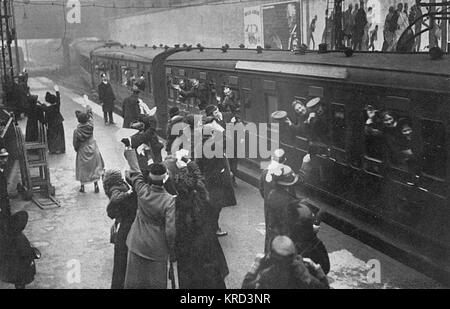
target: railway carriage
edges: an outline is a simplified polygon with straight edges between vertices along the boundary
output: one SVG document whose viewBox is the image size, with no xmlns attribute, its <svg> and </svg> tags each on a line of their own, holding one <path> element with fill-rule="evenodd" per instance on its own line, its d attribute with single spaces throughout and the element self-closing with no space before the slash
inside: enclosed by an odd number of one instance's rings
<svg viewBox="0 0 450 309">
<path fill-rule="evenodd" d="M 294 119 L 293 99 L 305 100 L 320 97 L 326 121 L 325 151 L 312 155 L 317 170 L 298 185 L 297 195 L 307 199 L 312 208 L 320 209 L 326 222 L 417 269 L 445 282 L 450 282 L 450 189 L 449 139 L 450 129 L 450 58 L 447 54 L 440 60 L 433 60 L 426 54 L 355 53 L 351 58 L 339 52 L 296 54 L 288 51 L 235 49 L 181 48 L 166 49 L 146 47 L 109 46 L 95 49 L 90 55 L 92 86 L 96 89 L 101 72 L 108 73 L 119 102 L 129 95 L 126 84 L 129 76 L 144 73 L 146 88 L 141 98 L 151 107 L 158 106 L 158 122 L 162 136 L 168 116 L 168 107 L 177 106 L 185 112 L 200 113 L 198 108 L 199 98 L 182 99 L 174 86 L 182 79 L 187 83 L 193 79 L 200 81 L 203 103 L 214 103 L 224 85 L 230 88 L 241 107 L 241 119 L 247 123 L 274 123 L 271 115 L 274 111 L 285 110 L 290 118 Z M 369 138 L 365 129 L 368 106 L 379 111 L 390 111 L 398 121 L 406 119 L 412 131 L 412 149 L 419 159 L 419 170 L 391 162 L 384 156 L 370 151 L 382 147 Z M 298 171 L 309 149 L 308 136 L 302 133 L 294 134 L 281 122 L 278 128 L 269 126 L 268 133 L 269 142 L 276 132 L 280 137 L 280 146 L 287 151 L 288 164 Z M 247 181 L 257 185 L 261 172 L 261 163 L 268 158 L 251 157 L 247 143 L 246 158 L 239 160 L 239 176 Z M 115 109 L 121 113 L 121 103 Z"/>
<path fill-rule="evenodd" d="M 144 47 L 128 46 L 105 42 L 101 46 L 97 46 L 89 52 L 90 59 L 89 64 L 84 58 L 80 58 L 80 66 L 90 68 L 91 77 L 90 84 L 96 94 L 98 84 L 102 81 L 100 77 L 102 73 L 107 74 L 116 96 L 115 112 L 122 114 L 122 101 L 131 94 L 130 90 L 133 83 L 139 79 L 141 88 L 140 97 L 150 108 L 157 107 L 158 126 L 157 131 L 162 134 L 165 132 L 164 124 L 167 123 L 167 115 L 166 92 L 159 89 L 165 89 L 165 80 L 157 77 L 164 76 L 164 61 L 166 57 L 178 50 L 177 48 Z M 80 51 L 84 51 L 87 46 L 83 46 Z"/>
<path fill-rule="evenodd" d="M 237 50 L 206 49 L 175 53 L 166 59 L 166 79 L 169 85 L 175 80 L 195 78 L 208 85 L 229 85 L 242 105 L 241 116 L 246 123 L 269 123 L 273 112 L 279 110 L 287 111 L 292 120 L 295 116 L 292 103 L 295 98 L 304 101 L 320 96 L 328 128 L 326 138 L 326 152 L 313 156 L 319 171 L 305 180 L 299 187 L 299 195 L 308 197 L 310 205 L 324 211 L 326 219 L 342 229 L 403 260 L 414 258 L 413 266 L 421 268 L 421 262 L 435 267 L 433 274 L 448 281 L 450 270 L 450 241 L 449 166 L 450 72 L 450 59 L 447 55 L 441 60 L 431 60 L 427 54 L 407 54 L 356 53 L 350 58 L 339 52 L 296 54 L 286 51 L 273 51 Z M 420 156 L 420 173 L 405 166 L 392 164 L 383 157 L 370 153 L 369 139 L 365 133 L 366 109 L 369 105 L 378 111 L 389 110 L 399 119 L 407 120 L 412 129 L 412 142 L 414 151 Z M 306 134 L 292 135 L 281 122 L 279 132 L 281 147 L 286 150 L 289 164 L 299 171 L 304 157 L 308 152 L 308 140 Z M 240 159 L 239 169 L 240 176 L 255 184 L 259 178 L 262 158 L 252 159 Z M 168 86 L 169 104 L 177 105 L 183 109 L 191 109 L 193 102 L 177 103 L 175 91 Z"/>
</svg>

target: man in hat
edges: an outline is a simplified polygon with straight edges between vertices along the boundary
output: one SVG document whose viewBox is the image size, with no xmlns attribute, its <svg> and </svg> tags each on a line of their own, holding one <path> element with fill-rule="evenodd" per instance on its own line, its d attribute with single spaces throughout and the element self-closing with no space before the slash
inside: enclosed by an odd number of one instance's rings
<svg viewBox="0 0 450 309">
<path fill-rule="evenodd" d="M 233 91 L 228 85 L 224 85 L 223 95 L 224 93 L 224 95 L 220 102 L 218 106 L 220 112 L 228 112 L 232 114 L 233 115 L 237 115 L 235 114 L 239 113 L 240 105 L 239 107 L 239 102 L 236 101 L 235 95 Z"/>
<path fill-rule="evenodd" d="M 273 183 L 269 186 L 270 190 L 268 193 L 264 192 L 265 197 L 265 201 L 264 203 L 266 211 L 265 212 L 266 216 L 265 221 L 266 226 L 265 247 L 265 252 L 268 253 L 271 241 L 278 235 L 289 235 L 289 222 L 288 205 L 297 199 L 292 186 L 298 182 L 299 178 L 292 170 L 290 167 L 284 164 L 276 163 L 278 164 L 271 164 L 268 168 L 265 180 L 268 183 Z"/>
<path fill-rule="evenodd" d="M 314 154 L 322 148 L 326 147 L 328 130 L 328 123 L 326 122 L 325 115 L 321 101 L 321 99 L 317 97 L 318 98 L 314 98 L 307 102 L 306 107 L 308 111 L 308 117 L 306 121 L 305 120 L 306 127 L 309 137 L 310 148 L 314 148 L 314 150 L 310 153 Z"/>
<path fill-rule="evenodd" d="M 285 121 L 289 127 L 291 132 L 296 136 L 299 135 L 304 135 L 305 133 L 305 122 L 308 118 L 308 111 L 305 104 L 301 100 L 297 99 L 295 99 L 292 104 L 292 106 L 295 112 L 295 121 L 293 122 L 288 118 L 285 119 Z"/>
<path fill-rule="evenodd" d="M 321 267 L 309 259 L 305 259 L 298 253 L 292 240 L 286 236 L 276 236 L 271 243 L 270 250 L 266 255 L 258 254 L 251 269 L 246 275 L 243 282 L 242 289 L 329 289 L 328 280 Z"/>
<path fill-rule="evenodd" d="M 107 77 L 105 73 L 102 73 L 101 76 L 102 81 L 98 86 L 99 101 L 101 103 L 104 115 L 104 119 L 105 125 L 111 124 L 115 124 L 113 120 L 113 115 L 115 96 L 111 85 L 109 82 Z M 108 118 L 109 115 L 109 120 Z"/>
<path fill-rule="evenodd" d="M 123 124 L 123 128 L 130 128 L 132 122 L 138 121 L 140 113 L 139 98 L 139 92 L 140 92 L 137 86 L 133 85 L 132 89 L 132 93 L 129 97 L 124 100 L 122 108 Z"/>
<path fill-rule="evenodd" d="M 135 221 L 132 226 L 127 239 L 127 245 L 129 249 L 128 262 L 125 281 L 125 288 L 134 289 L 144 288 L 159 289 L 165 289 L 167 286 L 167 265 L 168 259 L 175 262 L 175 197 L 167 192 L 164 186 L 169 177 L 166 167 L 160 163 L 154 163 L 149 168 L 149 180 L 151 184 L 147 183 L 140 170 L 135 151 L 127 147 L 124 154 L 130 168 L 129 173 L 133 186 L 133 190 L 137 193 L 138 199 L 138 209 Z"/>
</svg>

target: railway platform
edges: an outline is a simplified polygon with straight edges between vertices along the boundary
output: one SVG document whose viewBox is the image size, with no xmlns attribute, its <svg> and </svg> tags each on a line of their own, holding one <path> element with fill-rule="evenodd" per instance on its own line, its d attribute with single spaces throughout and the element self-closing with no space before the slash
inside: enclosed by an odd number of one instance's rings
<svg viewBox="0 0 450 309">
<path fill-rule="evenodd" d="M 24 232 L 30 240 L 42 253 L 42 258 L 36 261 L 37 273 L 35 281 L 26 288 L 45 289 L 49 288 L 76 289 L 88 288 L 101 289 L 109 289 L 113 264 L 113 246 L 109 242 L 109 233 L 112 222 L 106 215 L 107 196 L 102 191 L 95 195 L 93 186 L 87 186 L 85 194 L 78 192 L 79 184 L 75 180 L 75 152 L 72 146 L 72 134 L 77 124 L 75 111 L 81 108 L 83 100 L 79 89 L 75 90 L 60 85 L 62 98 L 61 111 L 65 119 L 66 154 L 49 156 L 49 165 L 53 184 L 56 189 L 56 197 L 61 203 L 61 207 L 56 209 L 42 210 L 32 203 L 17 198 L 12 200 L 13 211 L 26 210 L 31 218 Z M 319 236 L 327 248 L 330 257 L 331 267 L 329 275 L 331 288 L 367 289 L 440 288 L 445 288 L 443 285 L 351 237 L 323 223 L 319 232 Z M 264 245 L 264 225 L 263 202 L 256 187 L 239 180 L 236 188 L 237 206 L 224 208 L 221 213 L 220 226 L 228 232 L 228 236 L 219 238 L 228 263 L 230 273 L 226 280 L 227 288 L 240 288 L 243 278 L 253 262 L 255 255 L 263 251 Z M 107 168 L 126 169 L 126 162 L 123 156 L 123 147 L 116 139 L 116 133 L 122 125 L 122 119 L 115 114 L 116 126 L 104 126 L 100 106 L 92 103 L 95 119 L 94 135 L 98 143 Z M 53 88 L 54 82 L 47 77 L 34 77 L 29 80 L 31 91 L 42 99 L 47 91 Z M 0 283 L 0 288 L 15 288 L 11 285 Z M 20 120 L 21 126 L 25 127 L 25 120 Z"/>
</svg>

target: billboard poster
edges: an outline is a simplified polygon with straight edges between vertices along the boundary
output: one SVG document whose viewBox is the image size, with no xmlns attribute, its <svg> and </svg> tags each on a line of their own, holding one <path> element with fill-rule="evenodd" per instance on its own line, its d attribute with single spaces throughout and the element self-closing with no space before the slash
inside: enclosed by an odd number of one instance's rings
<svg viewBox="0 0 450 309">
<path fill-rule="evenodd" d="M 294 50 L 301 41 L 300 37 L 301 35 L 301 27 L 300 18 L 301 14 L 300 9 L 300 1 L 290 1 L 288 2 L 284 2 L 262 5 L 263 25 L 263 36 L 264 48 Z"/>
<path fill-rule="evenodd" d="M 244 43 L 247 48 L 255 48 L 258 46 L 263 46 L 262 37 L 261 13 L 261 7 L 259 6 L 252 7 L 244 8 L 244 31 L 245 39 Z"/>
</svg>

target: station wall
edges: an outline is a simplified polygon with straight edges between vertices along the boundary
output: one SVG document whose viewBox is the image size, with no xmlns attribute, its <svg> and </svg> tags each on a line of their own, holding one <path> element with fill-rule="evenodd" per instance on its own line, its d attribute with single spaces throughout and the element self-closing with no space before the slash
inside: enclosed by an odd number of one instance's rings
<svg viewBox="0 0 450 309">
<path fill-rule="evenodd" d="M 178 8 L 158 9 L 120 17 L 110 18 L 108 22 L 111 39 L 127 44 L 142 45 L 146 44 L 153 45 L 166 44 L 172 46 L 176 44 L 195 44 L 200 43 L 205 46 L 212 47 L 219 47 L 227 43 L 233 48 L 244 42 L 244 8 L 283 1 L 270 0 L 254 1 L 242 1 L 230 0 L 231 2 L 212 3 L 196 6 Z M 408 3 L 409 8 L 414 4 L 415 0 L 365 0 L 366 8 L 370 6 L 374 8 L 375 15 L 374 24 L 379 26 L 378 37 L 375 43 L 375 50 L 381 50 L 383 42 L 383 31 L 384 21 L 390 5 L 395 7 L 399 3 Z M 322 40 L 325 26 L 325 13 L 327 6 L 327 0 L 309 0 L 309 9 L 307 14 L 303 12 L 304 29 L 303 31 L 305 38 L 307 26 L 314 16 L 317 15 L 316 29 L 313 34 L 317 49 Z M 428 44 L 428 33 L 422 35 L 422 48 Z M 359 0 L 345 1 L 345 10 L 351 2 L 354 5 L 360 1 Z M 303 0 L 304 4 L 308 1 Z"/>
</svg>

